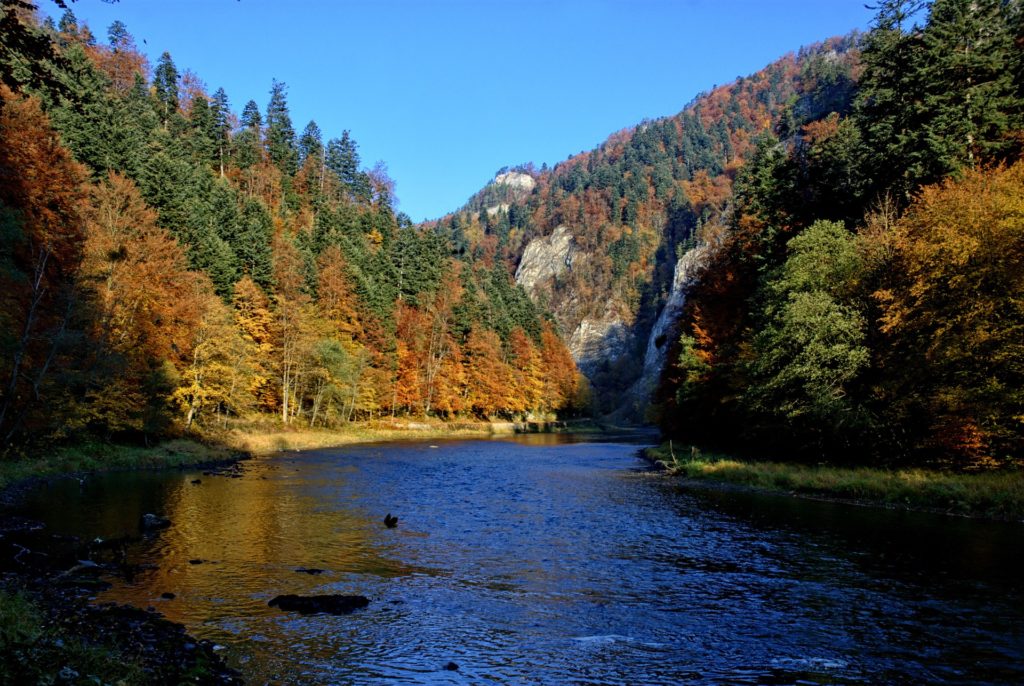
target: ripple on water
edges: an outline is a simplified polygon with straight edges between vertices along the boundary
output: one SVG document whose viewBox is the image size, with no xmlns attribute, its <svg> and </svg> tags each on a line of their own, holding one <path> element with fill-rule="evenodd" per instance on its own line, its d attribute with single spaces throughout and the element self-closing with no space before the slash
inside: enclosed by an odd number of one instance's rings
<svg viewBox="0 0 1024 686">
<path fill-rule="evenodd" d="M 196 634 L 227 646 L 230 659 L 256 683 L 576 683 L 580 684 L 1024 682 L 1024 599 L 1020 528 L 693 487 L 644 470 L 629 442 L 564 442 L 547 436 L 541 440 L 459 441 L 358 446 L 252 461 L 239 479 L 205 477 L 198 488 L 188 473 L 110 475 L 90 480 L 82 490 L 54 486 L 26 504 L 26 515 L 45 520 L 53 529 L 92 538 L 134 531 L 142 511 L 171 518 L 173 527 L 139 542 L 129 553 L 140 562 L 156 565 L 129 584 L 119 580 L 100 598 L 148 607 L 165 591 L 177 594 L 158 609 Z M 266 606 L 279 593 L 357 593 L 371 598 L 370 607 L 346 616 L 297 616 Z M 400 517 L 398 529 L 385 529 L 382 519 L 388 511 Z M 321 575 L 297 573 L 298 568 L 324 569 Z"/>
</svg>

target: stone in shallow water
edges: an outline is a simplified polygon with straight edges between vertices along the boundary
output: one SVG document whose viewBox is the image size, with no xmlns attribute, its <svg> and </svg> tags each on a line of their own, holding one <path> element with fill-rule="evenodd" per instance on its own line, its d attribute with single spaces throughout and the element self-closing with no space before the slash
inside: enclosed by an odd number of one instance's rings
<svg viewBox="0 0 1024 686">
<path fill-rule="evenodd" d="M 277 607 L 283 610 L 296 612 L 303 614 L 325 613 L 338 615 L 351 613 L 355 610 L 368 606 L 369 601 L 366 597 L 357 595 L 326 595 L 302 596 L 289 594 L 276 596 L 267 604 L 271 607 Z"/>
<path fill-rule="evenodd" d="M 166 528 L 171 526 L 171 520 L 150 513 L 146 513 L 141 518 L 140 525 L 143 530 L 156 530 Z"/>
</svg>

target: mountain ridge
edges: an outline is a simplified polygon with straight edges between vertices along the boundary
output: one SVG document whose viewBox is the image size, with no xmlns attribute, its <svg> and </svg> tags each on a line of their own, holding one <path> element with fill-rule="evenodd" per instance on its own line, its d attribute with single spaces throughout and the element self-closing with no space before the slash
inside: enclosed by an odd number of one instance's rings
<svg viewBox="0 0 1024 686">
<path fill-rule="evenodd" d="M 549 168 L 529 164 L 500 169 L 494 180 L 471 197 L 460 210 L 428 224 L 496 252 L 540 307 L 549 308 L 578 365 L 598 392 L 598 410 L 604 414 L 618 409 L 616 399 L 642 377 L 651 329 L 670 296 L 677 260 L 694 245 L 703 226 L 726 213 L 733 180 L 760 135 L 782 126 L 795 127 L 842 100 L 853 84 L 859 34 L 855 32 L 808 46 L 784 56 L 755 73 L 696 95 L 679 113 L 648 120 L 613 133 L 594 149 L 579 153 Z M 509 178 L 531 178 L 533 187 L 504 183 Z M 643 411 L 636 407 L 629 413 L 638 420 Z"/>
</svg>

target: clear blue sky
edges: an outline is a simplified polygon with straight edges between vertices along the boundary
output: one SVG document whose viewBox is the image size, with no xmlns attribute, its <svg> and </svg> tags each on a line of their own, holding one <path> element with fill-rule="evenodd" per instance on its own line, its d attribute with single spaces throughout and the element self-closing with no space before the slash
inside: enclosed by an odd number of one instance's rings
<svg viewBox="0 0 1024 686">
<path fill-rule="evenodd" d="M 272 77 L 287 83 L 290 109 L 297 133 L 314 118 L 328 139 L 348 128 L 359 145 L 365 167 L 383 159 L 396 183 L 400 209 L 419 222 L 458 208 L 502 166 L 528 162 L 553 164 L 603 141 L 609 134 L 643 120 L 676 113 L 698 93 L 753 72 L 802 45 L 867 27 L 873 15 L 862 0 L 393 0 L 119 0 L 77 0 L 71 8 L 104 42 L 110 21 L 121 19 L 154 65 L 161 51 L 169 50 L 179 70 L 192 69 L 213 90 L 224 87 L 236 112 L 251 98 L 265 110 Z M 40 0 L 44 11 L 60 14 L 51 2 Z"/>
</svg>

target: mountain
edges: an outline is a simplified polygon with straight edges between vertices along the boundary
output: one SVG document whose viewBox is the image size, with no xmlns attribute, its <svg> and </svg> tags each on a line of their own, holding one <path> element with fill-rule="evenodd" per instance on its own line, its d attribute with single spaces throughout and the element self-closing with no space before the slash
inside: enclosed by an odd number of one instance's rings
<svg viewBox="0 0 1024 686">
<path fill-rule="evenodd" d="M 694 254 L 682 261 L 706 223 L 718 221 L 728 211 L 733 181 L 761 135 L 782 129 L 793 130 L 832 111 L 846 112 L 855 82 L 859 35 L 853 34 L 801 49 L 754 74 L 698 96 L 677 115 L 648 121 L 614 134 L 593 151 L 576 155 L 550 169 L 528 165 L 500 171 L 495 179 L 453 214 L 431 224 L 464 242 L 468 250 L 497 254 L 537 305 L 550 310 L 577 363 L 594 388 L 597 410 L 641 419 L 664 359 L 665 325 L 656 322 L 666 307 L 678 308 L 679 289 L 695 266 Z"/>
</svg>

